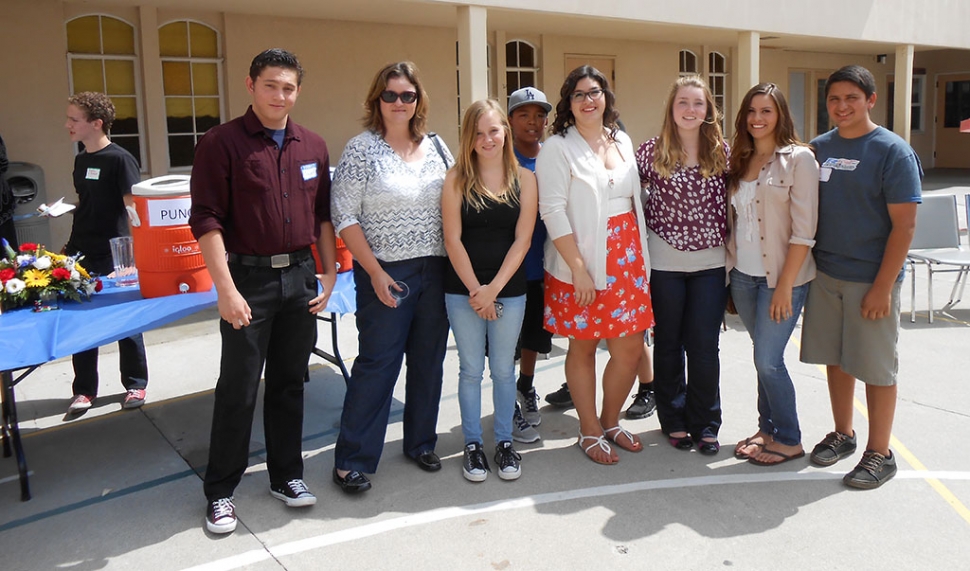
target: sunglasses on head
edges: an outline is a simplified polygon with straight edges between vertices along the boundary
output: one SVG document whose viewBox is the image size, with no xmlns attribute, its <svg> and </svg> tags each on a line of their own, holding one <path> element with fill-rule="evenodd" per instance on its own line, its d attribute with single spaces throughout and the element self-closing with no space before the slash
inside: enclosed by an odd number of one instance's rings
<svg viewBox="0 0 970 571">
<path fill-rule="evenodd" d="M 417 98 L 417 93 L 414 91 L 406 91 L 399 93 L 390 90 L 386 90 L 381 93 L 380 98 L 383 101 L 387 103 L 393 103 L 399 99 L 405 104 L 409 104 L 415 102 Z"/>
</svg>

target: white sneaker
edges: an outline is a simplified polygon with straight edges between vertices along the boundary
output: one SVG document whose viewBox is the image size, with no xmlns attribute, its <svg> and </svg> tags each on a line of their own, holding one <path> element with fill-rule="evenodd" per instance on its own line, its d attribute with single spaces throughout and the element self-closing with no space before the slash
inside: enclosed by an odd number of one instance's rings
<svg viewBox="0 0 970 571">
<path fill-rule="evenodd" d="M 539 441 L 541 437 L 537 430 L 524 418 L 518 403 L 516 403 L 513 418 L 512 439 L 518 442 L 527 443 L 533 443 Z"/>
</svg>

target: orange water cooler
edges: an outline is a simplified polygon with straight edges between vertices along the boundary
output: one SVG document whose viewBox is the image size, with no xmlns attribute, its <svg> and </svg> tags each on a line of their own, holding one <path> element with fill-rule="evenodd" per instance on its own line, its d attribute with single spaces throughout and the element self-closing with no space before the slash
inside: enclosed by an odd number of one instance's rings
<svg viewBox="0 0 970 571">
<path fill-rule="evenodd" d="M 137 215 L 132 217 L 132 232 L 135 258 L 141 292 L 144 298 L 153 298 L 182 293 L 210 291 L 213 283 L 204 261 L 199 245 L 192 234 L 188 221 L 191 208 L 189 185 L 190 176 L 184 175 L 167 175 L 146 180 L 134 185 L 132 191 Z"/>
</svg>

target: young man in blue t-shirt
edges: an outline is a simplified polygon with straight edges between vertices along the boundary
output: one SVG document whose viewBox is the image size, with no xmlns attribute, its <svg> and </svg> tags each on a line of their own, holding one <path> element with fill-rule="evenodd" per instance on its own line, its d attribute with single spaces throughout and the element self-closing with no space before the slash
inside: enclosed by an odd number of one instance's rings
<svg viewBox="0 0 970 571">
<path fill-rule="evenodd" d="M 835 428 L 812 450 L 811 462 L 827 467 L 856 451 L 856 437 L 853 427 L 853 398 L 856 378 L 865 383 L 869 423 L 868 443 L 859 464 L 842 479 L 847 486 L 865 489 L 877 488 L 896 474 L 896 461 L 889 446 L 897 396 L 896 379 L 898 363 L 897 347 L 902 269 L 915 230 L 916 208 L 921 199 L 921 166 L 916 153 L 902 138 L 872 122 L 869 114 L 876 101 L 875 80 L 869 71 L 859 66 L 846 66 L 832 74 L 824 85 L 828 115 L 837 128 L 812 140 L 820 166 L 819 213 L 814 254 L 818 270 L 807 297 L 802 335 L 801 361 L 827 365 L 827 378 Z"/>
<path fill-rule="evenodd" d="M 526 308 L 519 339 L 520 355 L 520 372 L 517 382 L 517 400 L 513 422 L 513 439 L 519 442 L 531 443 L 539 440 L 540 436 L 534 427 L 539 425 L 541 418 L 538 408 L 538 399 L 533 384 L 537 357 L 539 353 L 550 353 L 552 334 L 543 328 L 544 294 L 543 249 L 547 231 L 541 220 L 537 218 L 529 250 L 523 263 L 528 281 Z M 541 142 L 547 123 L 548 113 L 553 109 L 543 92 L 533 87 L 525 87 L 513 92 L 509 97 L 508 116 L 513 138 L 515 156 L 522 167 L 535 171 L 536 158 L 541 147 Z"/>
</svg>

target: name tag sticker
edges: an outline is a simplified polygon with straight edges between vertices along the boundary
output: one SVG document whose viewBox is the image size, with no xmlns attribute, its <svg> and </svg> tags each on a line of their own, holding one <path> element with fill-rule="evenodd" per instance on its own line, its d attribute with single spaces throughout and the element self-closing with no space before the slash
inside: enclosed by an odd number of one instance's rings
<svg viewBox="0 0 970 571">
<path fill-rule="evenodd" d="M 317 163 L 307 164 L 301 165 L 301 172 L 303 180 L 305 181 L 313 179 L 317 177 Z"/>
<path fill-rule="evenodd" d="M 832 168 L 824 166 L 820 168 L 819 174 L 819 178 L 820 182 L 828 182 L 831 176 L 832 172 Z"/>
<path fill-rule="evenodd" d="M 87 168 L 85 176 L 85 180 L 100 180 L 100 168 Z"/>
<path fill-rule="evenodd" d="M 829 168 L 830 170 L 855 171 L 860 161 L 855 159 L 836 158 L 832 157 L 827 159 L 821 166 L 823 168 Z"/>
</svg>

